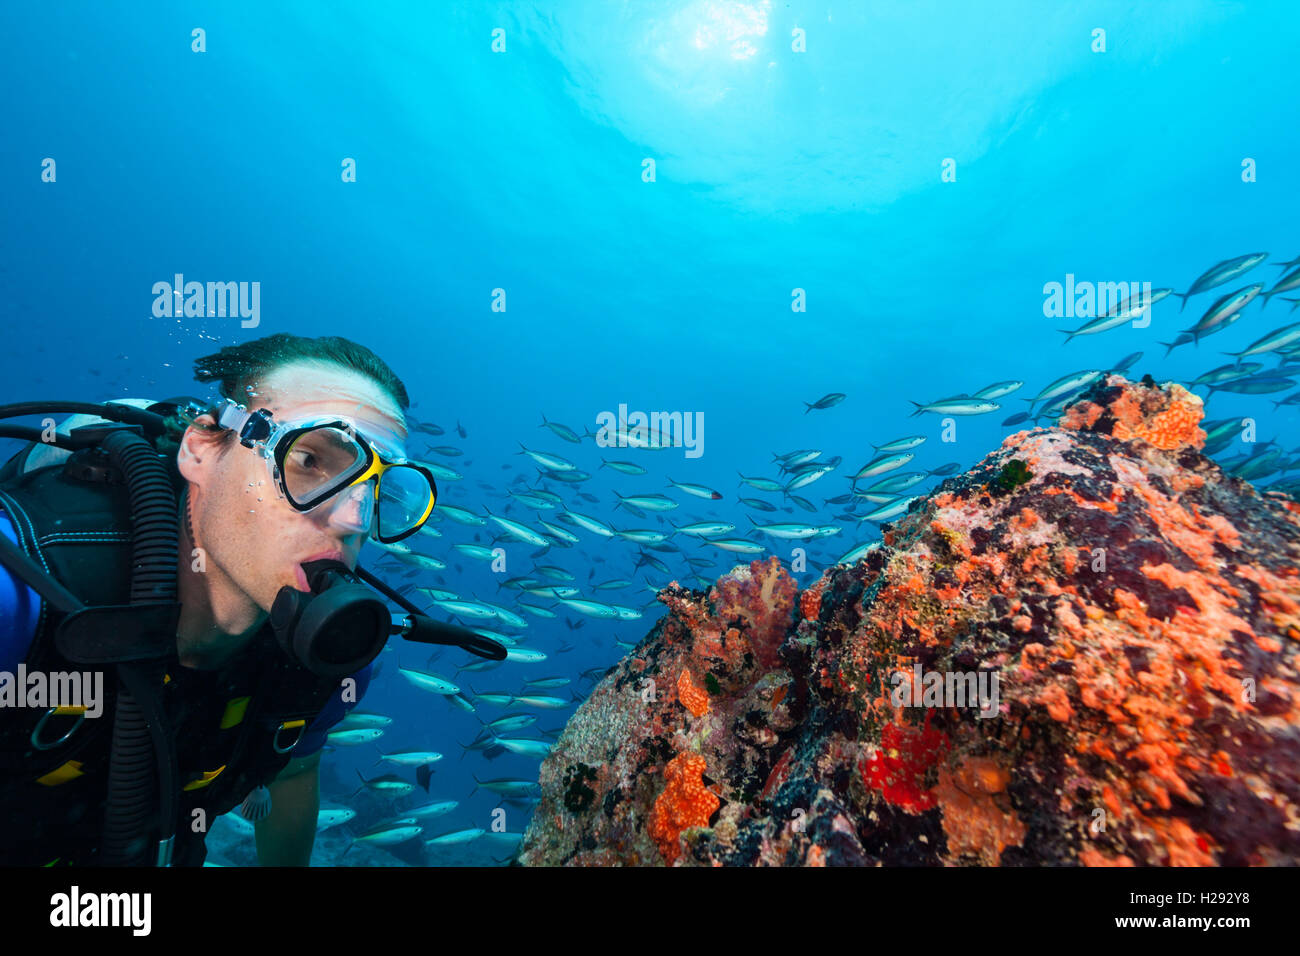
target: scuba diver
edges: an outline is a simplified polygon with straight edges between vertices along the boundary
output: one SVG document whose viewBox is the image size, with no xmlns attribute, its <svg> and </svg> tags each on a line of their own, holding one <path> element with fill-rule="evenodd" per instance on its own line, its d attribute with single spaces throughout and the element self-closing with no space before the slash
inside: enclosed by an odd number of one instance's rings
<svg viewBox="0 0 1300 956">
<path fill-rule="evenodd" d="M 392 544 L 418 532 L 433 512 L 438 492 L 431 472 L 405 455 L 407 391 L 395 373 L 369 349 L 341 337 L 310 338 L 281 334 L 225 348 L 196 362 L 196 380 L 217 383 L 223 401 L 37 402 L 0 406 L 0 419 L 44 415 L 44 430 L 0 422 L 0 435 L 32 442 L 0 468 L 0 673 L 21 700 L 14 673 L 41 674 L 53 688 L 60 675 L 102 674 L 103 706 L 41 700 L 34 706 L 0 706 L 0 865 L 202 865 L 207 831 L 219 815 L 241 806 L 254 827 L 261 865 L 308 865 L 319 807 L 319 759 L 326 732 L 365 694 L 372 662 L 392 634 L 423 643 L 453 644 L 482 657 L 503 659 L 506 648 L 470 630 L 429 618 L 357 564 L 364 538 Z M 407 612 L 398 624 L 384 597 Z M 75 413 L 56 429 L 50 414 Z"/>
</svg>

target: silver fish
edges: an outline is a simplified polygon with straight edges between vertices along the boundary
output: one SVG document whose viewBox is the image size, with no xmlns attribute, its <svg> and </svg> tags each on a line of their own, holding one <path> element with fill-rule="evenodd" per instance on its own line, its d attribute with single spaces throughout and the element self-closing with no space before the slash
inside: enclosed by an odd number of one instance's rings
<svg viewBox="0 0 1300 956">
<path fill-rule="evenodd" d="M 1216 331 L 1236 320 L 1242 311 L 1263 289 L 1262 284 L 1257 283 L 1225 295 L 1216 301 L 1193 328 L 1181 331 L 1192 335 L 1195 342 L 1199 342 L 1199 338 Z"/>
<path fill-rule="evenodd" d="M 1268 253 L 1253 253 L 1225 260 L 1217 264 L 1198 277 L 1186 293 L 1172 293 L 1182 299 L 1184 308 L 1189 297 L 1227 283 L 1249 271 L 1268 257 Z"/>
</svg>

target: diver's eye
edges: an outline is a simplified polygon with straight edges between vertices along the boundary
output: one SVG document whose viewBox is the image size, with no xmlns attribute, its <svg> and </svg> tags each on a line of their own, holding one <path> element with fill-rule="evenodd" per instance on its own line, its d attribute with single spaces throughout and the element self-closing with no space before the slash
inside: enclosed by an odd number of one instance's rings
<svg viewBox="0 0 1300 956">
<path fill-rule="evenodd" d="M 317 468 L 319 463 L 317 457 L 312 453 L 308 451 L 299 449 L 295 449 L 289 456 L 290 463 L 296 468 L 302 471 L 311 471 Z"/>
</svg>

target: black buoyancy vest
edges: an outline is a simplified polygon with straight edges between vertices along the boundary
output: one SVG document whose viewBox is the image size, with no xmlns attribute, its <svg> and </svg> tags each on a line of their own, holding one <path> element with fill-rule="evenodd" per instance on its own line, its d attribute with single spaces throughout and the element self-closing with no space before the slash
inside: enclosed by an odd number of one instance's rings
<svg viewBox="0 0 1300 956">
<path fill-rule="evenodd" d="M 319 678 L 291 660 L 277 645 L 269 625 L 264 625 L 251 642 L 220 670 L 202 671 L 180 666 L 173 649 L 161 690 L 170 736 L 176 741 L 179 794 L 173 865 L 202 865 L 206 832 L 218 816 L 238 806 L 255 787 L 268 784 L 290 760 L 293 743 L 339 688 L 340 681 Z M 105 804 L 117 679 L 111 666 L 102 678 L 102 715 L 92 720 L 51 714 L 38 734 L 34 733 L 47 710 L 25 707 L 0 709 L 0 865 L 94 864 Z M 129 604 L 132 541 L 128 491 L 123 483 L 85 481 L 73 476 L 85 453 L 77 452 L 66 462 L 21 474 L 25 451 L 0 468 L 0 507 L 11 517 L 21 548 L 85 604 Z M 60 655 L 53 636 L 65 614 L 42 600 L 36 631 L 25 661 L 27 672 L 80 673 L 87 669 Z M 185 486 L 171 464 L 177 491 Z M 148 792 L 156 805 L 157 784 Z"/>
</svg>

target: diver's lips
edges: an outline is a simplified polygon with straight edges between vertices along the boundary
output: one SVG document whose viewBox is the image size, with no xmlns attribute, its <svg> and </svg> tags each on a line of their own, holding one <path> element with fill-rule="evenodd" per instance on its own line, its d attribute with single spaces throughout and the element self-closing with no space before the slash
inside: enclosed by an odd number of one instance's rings
<svg viewBox="0 0 1300 956">
<path fill-rule="evenodd" d="M 308 557 L 294 566 L 297 582 L 297 589 L 305 592 L 310 591 L 303 565 L 320 560 L 329 559 L 344 563 L 344 558 L 341 550 L 336 549 L 329 551 L 321 552 Z"/>
</svg>

